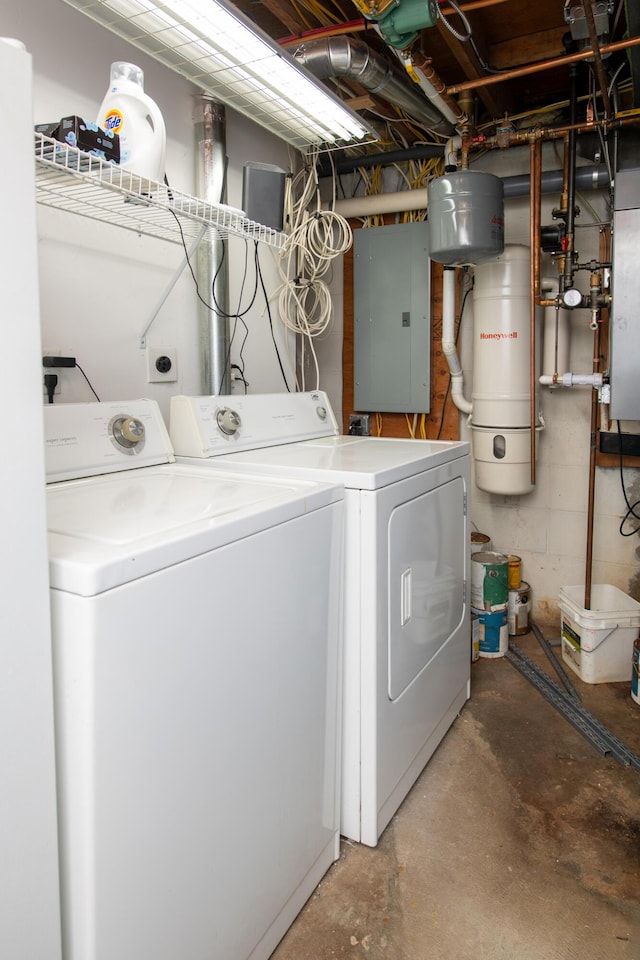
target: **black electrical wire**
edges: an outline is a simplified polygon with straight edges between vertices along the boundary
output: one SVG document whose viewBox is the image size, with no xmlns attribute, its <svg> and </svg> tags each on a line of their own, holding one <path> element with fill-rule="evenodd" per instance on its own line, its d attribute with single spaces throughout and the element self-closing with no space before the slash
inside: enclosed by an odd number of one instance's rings
<svg viewBox="0 0 640 960">
<path fill-rule="evenodd" d="M 254 241 L 255 245 L 255 255 L 256 273 L 259 278 L 262 289 L 269 321 L 271 335 L 282 377 L 288 392 L 291 392 L 283 366 L 281 357 L 275 337 L 272 317 L 269 300 L 265 286 L 259 259 L 258 241 Z"/>
<path fill-rule="evenodd" d="M 75 365 L 76 367 L 81 373 L 98 402 L 100 402 L 100 399 L 82 367 L 76 360 Z"/>
<path fill-rule="evenodd" d="M 640 525 L 629 532 L 624 532 L 623 528 L 625 523 L 629 522 L 631 517 L 640 521 L 640 515 L 635 512 L 637 507 L 640 505 L 640 499 L 632 504 L 630 503 L 625 486 L 623 472 L 623 460 L 622 437 L 620 429 L 620 421 L 616 420 L 619 443 L 619 467 L 621 486 L 625 502 L 627 507 L 627 511 L 620 523 L 619 531 L 621 535 L 627 537 L 632 536 L 640 532 Z"/>
<path fill-rule="evenodd" d="M 240 307 L 247 277 L 248 255 L 248 243 L 244 239 L 245 249 L 245 262 L 237 312 L 228 313 L 219 306 L 215 297 L 215 284 L 226 258 L 226 245 L 224 239 L 221 239 L 221 257 L 212 281 L 211 290 L 213 304 L 209 303 L 201 294 L 196 276 L 192 266 L 180 220 L 173 210 L 170 211 L 177 223 L 185 256 L 193 281 L 198 299 L 209 311 L 214 312 L 226 319 L 235 321 L 226 354 L 225 361 L 218 388 L 219 394 L 227 371 L 230 367 L 230 356 L 239 320 L 245 329 L 245 334 L 241 344 L 239 355 L 242 364 L 243 378 L 245 385 L 243 351 L 249 334 L 249 330 L 243 318 L 255 304 L 258 288 L 258 276 L 256 271 L 254 287 L 249 304 L 241 312 Z"/>
<path fill-rule="evenodd" d="M 257 294 L 258 284 L 257 277 L 250 302 L 244 310 L 232 313 L 228 313 L 222 309 L 216 301 L 213 289 L 218 276 L 224 264 L 226 256 L 226 245 L 224 239 L 221 237 L 221 254 L 220 261 L 216 270 L 212 284 L 212 296 L 213 304 L 209 303 L 201 294 L 195 273 L 192 266 L 182 228 L 178 217 L 173 210 L 168 211 L 173 215 L 177 223 L 186 260 L 194 283 L 197 296 L 203 305 L 209 310 L 227 319 L 231 319 L 246 315 L 254 304 Z M 243 288 L 246 277 L 243 277 Z M 245 246 L 247 242 L 245 239 Z"/>
<path fill-rule="evenodd" d="M 55 388 L 58 382 L 58 375 L 48 373 L 44 375 L 44 384 L 47 391 L 48 404 L 53 404 L 54 400 Z"/>
<path fill-rule="evenodd" d="M 440 424 L 436 438 L 439 441 L 443 428 L 447 402 L 450 394 L 452 382 L 451 374 L 449 374 L 448 382 L 443 401 Z M 471 285 L 465 292 L 462 301 L 456 334 L 455 335 L 455 344 L 457 348 L 462 325 L 464 310 L 467 298 L 473 287 L 473 281 Z"/>
<path fill-rule="evenodd" d="M 270 331 L 283 380 L 288 392 L 290 390 L 275 337 L 273 322 L 269 301 L 260 265 L 258 250 L 258 241 L 254 241 L 255 249 L 254 257 L 255 269 L 255 283 L 249 304 L 244 310 L 240 310 L 242 296 L 247 275 L 248 255 L 248 245 L 245 239 L 245 264 L 237 312 L 228 313 L 219 306 L 215 297 L 215 283 L 220 272 L 223 267 L 226 254 L 226 245 L 223 238 L 221 244 L 222 254 L 213 279 L 211 291 L 213 305 L 209 304 L 201 295 L 196 277 L 189 256 L 180 220 L 173 210 L 170 210 L 178 226 L 187 264 L 193 280 L 198 298 L 207 309 L 225 318 L 235 320 L 234 328 L 230 338 L 220 382 L 220 389 L 227 369 L 231 369 L 234 365 L 230 365 L 230 354 L 236 331 L 238 320 L 244 326 L 245 334 L 241 344 L 239 353 L 242 381 L 245 386 L 245 392 L 248 385 L 245 375 L 243 352 L 249 333 L 249 329 L 243 318 L 255 304 L 259 283 L 262 290 L 269 320 Z"/>
<path fill-rule="evenodd" d="M 244 391 L 247 395 L 249 384 L 244 375 L 244 372 L 238 364 L 231 364 L 231 370 L 234 371 L 234 370 L 238 372 L 239 376 L 234 378 L 234 380 L 240 380 L 244 386 Z"/>
<path fill-rule="evenodd" d="M 245 334 L 240 347 L 239 355 L 244 375 L 244 365 L 243 352 L 249 333 L 248 327 L 241 313 L 225 314 L 228 319 L 233 319 L 234 322 L 226 353 L 224 366 L 220 378 L 217 391 L 218 395 L 221 393 L 225 377 L 228 369 L 231 370 L 231 350 L 236 334 L 239 321 L 244 326 Z M 247 275 L 248 259 L 248 245 L 245 240 L 245 260 L 242 281 L 238 301 L 240 307 Z M 222 257 L 221 262 L 212 282 L 212 295 L 215 287 L 215 283 L 224 258 Z M 252 299 L 252 304 L 255 300 L 256 292 L 255 290 Z M 257 291 L 257 275 L 256 277 L 256 289 Z M 215 296 L 212 297 L 215 303 Z"/>
</svg>

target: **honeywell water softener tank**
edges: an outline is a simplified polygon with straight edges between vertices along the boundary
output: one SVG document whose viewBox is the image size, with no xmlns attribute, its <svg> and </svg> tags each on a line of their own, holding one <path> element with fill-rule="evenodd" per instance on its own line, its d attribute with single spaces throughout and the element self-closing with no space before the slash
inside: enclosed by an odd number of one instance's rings
<svg viewBox="0 0 640 960">
<path fill-rule="evenodd" d="M 504 246 L 504 189 L 502 180 L 492 174 L 467 170 L 461 170 L 431 181 L 428 188 L 428 219 L 429 253 L 431 259 L 447 265 L 470 264 L 501 253 Z"/>
<path fill-rule="evenodd" d="M 531 492 L 530 395 L 530 254 L 528 246 L 507 245 L 501 255 L 477 265 L 475 269 L 472 409 L 471 422 L 477 486 L 486 491 L 507 495 Z"/>
</svg>

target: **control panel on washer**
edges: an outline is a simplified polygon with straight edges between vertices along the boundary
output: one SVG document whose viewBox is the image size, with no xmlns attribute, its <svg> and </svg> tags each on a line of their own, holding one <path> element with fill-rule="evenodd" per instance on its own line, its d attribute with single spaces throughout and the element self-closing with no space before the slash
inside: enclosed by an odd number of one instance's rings
<svg viewBox="0 0 640 960">
<path fill-rule="evenodd" d="M 159 407 L 154 400 L 140 399 L 131 401 L 48 405 L 44 407 L 45 455 L 47 482 L 52 482 L 89 476 L 163 463 L 173 462 L 174 458 L 170 440 Z"/>
<path fill-rule="evenodd" d="M 232 452 L 339 435 L 338 426 L 326 394 L 322 390 L 291 394 L 212 396 L 201 397 L 175 396 L 171 399 L 170 434 L 175 455 L 205 458 Z"/>
</svg>

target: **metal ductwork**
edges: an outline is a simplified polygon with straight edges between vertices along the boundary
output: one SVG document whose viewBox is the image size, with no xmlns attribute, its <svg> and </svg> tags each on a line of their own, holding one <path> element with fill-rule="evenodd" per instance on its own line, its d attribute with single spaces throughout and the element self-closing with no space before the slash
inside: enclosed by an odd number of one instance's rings
<svg viewBox="0 0 640 960">
<path fill-rule="evenodd" d="M 293 51 L 294 58 L 317 78 L 322 80 L 345 77 L 356 81 L 367 90 L 399 108 L 434 132 L 448 137 L 454 134 L 453 125 L 438 112 L 416 86 L 415 92 L 411 87 L 406 75 L 374 52 L 365 44 L 345 36 L 323 38 L 303 43 Z"/>
</svg>

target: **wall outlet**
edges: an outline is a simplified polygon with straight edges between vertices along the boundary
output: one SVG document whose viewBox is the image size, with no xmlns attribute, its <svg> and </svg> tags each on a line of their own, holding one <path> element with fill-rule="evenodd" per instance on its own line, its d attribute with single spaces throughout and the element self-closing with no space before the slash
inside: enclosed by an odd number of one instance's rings
<svg viewBox="0 0 640 960">
<path fill-rule="evenodd" d="M 61 374 L 65 374 L 67 372 L 65 368 L 45 368 L 43 365 L 42 369 L 43 379 L 43 396 L 48 399 L 48 392 L 44 382 L 44 375 L 48 373 L 57 374 L 58 380 L 54 390 L 54 396 L 59 396 L 61 392 L 62 378 Z M 56 348 L 42 347 L 42 357 L 49 356 L 63 356 L 61 348 Z"/>
<path fill-rule="evenodd" d="M 147 363 L 147 379 L 149 383 L 166 382 L 175 382 L 178 378 L 177 351 L 176 347 L 170 346 L 146 347 Z"/>
<path fill-rule="evenodd" d="M 370 436 L 370 414 L 353 413 L 349 415 L 349 422 L 348 431 L 350 435 L 363 436 Z"/>
</svg>

